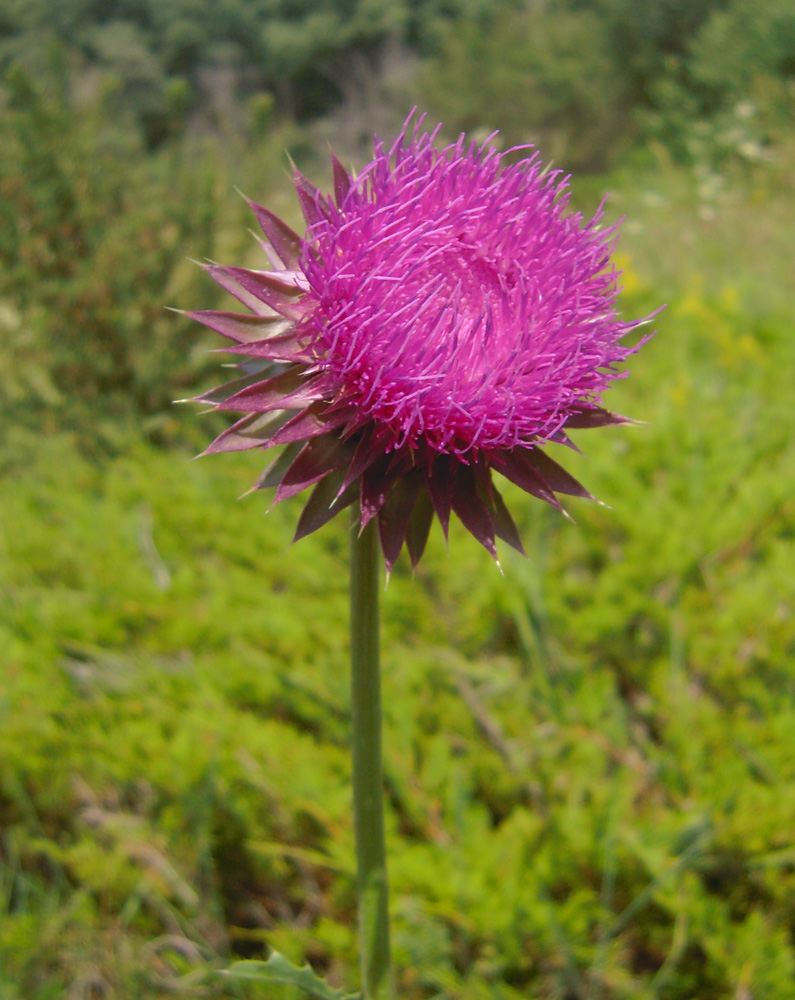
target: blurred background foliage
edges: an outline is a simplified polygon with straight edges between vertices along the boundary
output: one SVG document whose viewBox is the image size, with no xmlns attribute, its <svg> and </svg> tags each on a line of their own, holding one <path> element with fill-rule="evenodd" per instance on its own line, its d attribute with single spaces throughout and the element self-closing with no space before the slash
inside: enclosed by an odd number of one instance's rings
<svg viewBox="0 0 795 1000">
<path fill-rule="evenodd" d="M 795 167 L 795 10 L 789 0 L 501 0 L 7 0 L 0 9 L 0 939 L 0 1000 L 128 1000 L 172 996 L 253 995 L 208 976 L 207 969 L 275 947 L 353 989 L 356 974 L 346 711 L 346 526 L 341 522 L 287 551 L 295 509 L 288 504 L 262 519 L 260 498 L 233 505 L 263 464 L 255 454 L 189 463 L 218 425 L 171 404 L 219 380 L 217 340 L 167 309 L 229 305 L 192 260 L 259 261 L 241 190 L 300 226 L 286 155 L 326 187 L 328 142 L 346 163 L 364 163 L 374 134 L 393 135 L 414 103 L 445 124 L 444 136 L 499 134 L 502 147 L 537 141 L 545 158 L 575 172 L 574 205 L 590 213 L 609 189 L 608 223 L 626 215 L 619 248 L 625 315 L 641 316 L 667 301 L 657 334 L 607 401 L 649 425 L 581 436 L 575 471 L 612 509 L 573 503 L 576 526 L 515 496 L 531 558 L 504 557 L 504 579 L 462 530 L 446 552 L 438 535 L 416 577 L 399 564 L 384 598 L 388 813 L 399 995 L 419 1000 L 791 1000 L 795 973 L 795 507 L 791 405 Z"/>
</svg>

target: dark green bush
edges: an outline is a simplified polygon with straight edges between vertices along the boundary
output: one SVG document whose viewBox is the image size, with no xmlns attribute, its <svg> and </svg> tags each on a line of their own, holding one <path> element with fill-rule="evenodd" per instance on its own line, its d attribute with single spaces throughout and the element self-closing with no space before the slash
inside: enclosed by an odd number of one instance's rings
<svg viewBox="0 0 795 1000">
<path fill-rule="evenodd" d="M 198 351 L 194 325 L 165 312 L 165 305 L 188 301 L 201 273 L 185 256 L 210 256 L 219 201 L 208 160 L 198 166 L 177 148 L 148 159 L 134 133 L 115 127 L 101 103 L 82 110 L 72 107 L 52 77 L 46 90 L 18 65 L 8 71 L 0 96 L 4 106 L 0 127 L 0 209 L 4 222 L 0 230 L 0 350 L 4 416 L 47 426 L 84 426 L 111 418 L 122 421 L 165 412 L 179 387 L 192 387 L 207 360 Z"/>
<path fill-rule="evenodd" d="M 438 55 L 429 62 L 423 76 L 423 95 L 449 131 L 487 132 L 499 128 L 503 145 L 537 142 L 545 157 L 567 167 L 598 171 L 624 150 L 630 123 L 625 113 L 626 85 L 610 53 L 610 43 L 604 21 L 591 11 L 570 11 L 535 5 L 518 10 L 504 5 L 492 20 L 485 22 L 470 20 L 450 27 Z"/>
</svg>

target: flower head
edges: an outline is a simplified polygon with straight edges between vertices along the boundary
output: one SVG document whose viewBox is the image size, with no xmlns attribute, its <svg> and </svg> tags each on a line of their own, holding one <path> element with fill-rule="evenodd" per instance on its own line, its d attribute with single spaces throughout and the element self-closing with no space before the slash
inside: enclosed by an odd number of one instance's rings
<svg viewBox="0 0 795 1000">
<path fill-rule="evenodd" d="M 204 310 L 189 314 L 234 342 L 230 350 L 242 357 L 243 378 L 199 398 L 217 408 L 245 414 L 209 446 L 208 452 L 286 446 L 256 483 L 256 488 L 276 487 L 275 502 L 313 486 L 298 523 L 296 538 L 309 534 L 347 506 L 358 503 L 362 527 L 376 516 L 386 568 L 391 569 L 405 541 L 413 564 L 419 560 L 435 513 L 446 534 L 451 511 L 496 558 L 495 535 L 522 551 L 518 532 L 491 476 L 495 471 L 539 499 L 560 508 L 556 494 L 591 495 L 541 447 L 548 442 L 569 444 L 569 430 L 627 422 L 601 406 L 601 393 L 619 374 L 615 367 L 640 346 L 622 346 L 624 335 L 644 321 L 622 322 L 616 313 L 617 273 L 609 261 L 616 230 L 600 230 L 601 208 L 590 222 L 568 209 L 567 177 L 542 170 L 537 152 L 514 163 L 488 145 L 464 140 L 440 150 L 418 124 L 410 137 L 405 129 L 389 149 L 376 140 L 374 160 L 355 178 L 333 157 L 334 197 L 325 197 L 296 170 L 294 182 L 308 228 L 303 239 L 265 208 L 250 204 L 266 237 L 261 241 L 271 267 L 264 271 L 208 264 L 210 275 L 250 310 L 248 314 Z"/>
</svg>

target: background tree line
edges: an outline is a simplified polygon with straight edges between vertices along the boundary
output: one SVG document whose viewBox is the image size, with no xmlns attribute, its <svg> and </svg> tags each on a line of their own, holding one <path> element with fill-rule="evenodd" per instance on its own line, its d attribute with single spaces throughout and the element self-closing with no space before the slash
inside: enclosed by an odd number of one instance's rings
<svg viewBox="0 0 795 1000">
<path fill-rule="evenodd" d="M 766 120 L 793 111 L 791 80 L 795 72 L 795 7 L 787 0 L 475 0 L 93 0 L 9 0 L 0 14 L 0 68 L 19 62 L 40 74 L 53 39 L 65 47 L 78 96 L 112 88 L 114 111 L 138 124 L 151 148 L 187 128 L 220 124 L 209 119 L 225 89 L 234 100 L 224 108 L 227 119 L 236 119 L 235 105 L 256 96 L 255 106 L 304 123 L 329 113 L 346 99 L 362 65 L 369 69 L 368 88 L 378 89 L 384 65 L 398 53 L 412 68 L 410 90 L 453 128 L 499 126 L 511 142 L 549 136 L 557 154 L 579 167 L 601 168 L 631 143 L 654 137 L 673 143 L 679 156 L 686 152 L 688 127 L 696 119 L 727 113 L 740 100 L 753 98 L 764 106 Z M 776 122 L 767 120 L 759 136 L 766 142 Z"/>
</svg>

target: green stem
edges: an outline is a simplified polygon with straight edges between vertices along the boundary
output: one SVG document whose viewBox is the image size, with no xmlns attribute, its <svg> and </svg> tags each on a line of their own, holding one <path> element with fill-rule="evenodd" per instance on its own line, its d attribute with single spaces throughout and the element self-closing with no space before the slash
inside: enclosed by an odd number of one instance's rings
<svg viewBox="0 0 795 1000">
<path fill-rule="evenodd" d="M 379 643 L 379 548 L 375 520 L 371 521 L 361 533 L 355 518 L 351 550 L 351 636 L 352 746 L 355 836 L 357 863 L 358 901 L 363 1000 L 382 1000 L 390 995 L 389 964 L 388 893 L 383 809 Z"/>
</svg>

